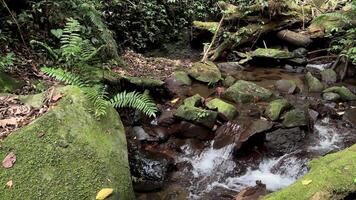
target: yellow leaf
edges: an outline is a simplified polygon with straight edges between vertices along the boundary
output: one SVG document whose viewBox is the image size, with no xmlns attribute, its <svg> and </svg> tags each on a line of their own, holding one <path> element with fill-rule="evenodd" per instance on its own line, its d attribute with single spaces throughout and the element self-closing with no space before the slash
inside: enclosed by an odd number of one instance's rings
<svg viewBox="0 0 356 200">
<path fill-rule="evenodd" d="M 102 189 L 97 193 L 96 200 L 104 200 L 108 197 L 113 193 L 113 189 L 111 188 L 104 188 Z"/>
<path fill-rule="evenodd" d="M 171 100 L 172 105 L 173 104 L 176 104 L 179 100 L 179 98 L 178 98 Z"/>
<path fill-rule="evenodd" d="M 304 185 L 308 185 L 313 181 L 311 180 L 303 180 L 302 183 Z"/>
</svg>

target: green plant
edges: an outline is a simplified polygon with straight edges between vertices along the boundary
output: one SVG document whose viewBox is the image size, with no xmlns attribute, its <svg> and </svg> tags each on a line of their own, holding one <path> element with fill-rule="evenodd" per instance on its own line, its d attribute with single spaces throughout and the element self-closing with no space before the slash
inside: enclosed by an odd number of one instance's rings
<svg viewBox="0 0 356 200">
<path fill-rule="evenodd" d="M 6 56 L 1 57 L 0 55 L 0 71 L 4 71 L 8 69 L 13 66 L 16 59 L 15 54 L 13 53 L 7 53 Z"/>
<path fill-rule="evenodd" d="M 100 84 L 95 84 L 88 81 L 84 80 L 75 74 L 61 69 L 57 69 L 44 67 L 40 70 L 47 75 L 65 83 L 71 85 L 79 86 L 88 98 L 93 105 L 95 109 L 95 116 L 101 117 L 106 115 L 107 107 L 110 105 L 116 108 L 121 108 L 125 107 L 137 109 L 150 117 L 155 117 L 155 113 L 157 112 L 157 108 L 155 103 L 151 99 L 148 95 L 144 94 L 140 94 L 136 92 L 128 92 L 124 91 L 115 95 L 113 98 L 109 99 L 106 87 Z"/>
</svg>

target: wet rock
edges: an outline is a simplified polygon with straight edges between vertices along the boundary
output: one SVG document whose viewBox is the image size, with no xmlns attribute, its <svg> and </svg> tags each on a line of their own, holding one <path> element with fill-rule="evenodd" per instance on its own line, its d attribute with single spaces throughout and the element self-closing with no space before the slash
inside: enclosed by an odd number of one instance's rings
<svg viewBox="0 0 356 200">
<path fill-rule="evenodd" d="M 169 138 L 172 134 L 173 133 L 171 129 L 170 128 L 162 127 L 154 127 L 151 134 L 154 135 L 155 139 L 156 137 L 158 141 L 165 141 L 169 139 Z"/>
<path fill-rule="evenodd" d="M 254 121 L 248 124 L 245 124 L 241 127 L 244 127 L 240 130 L 242 130 L 238 136 L 239 137 L 235 137 L 236 148 L 235 149 L 237 150 L 241 148 L 243 144 L 249 140 L 250 138 L 259 133 L 261 133 L 269 130 L 273 127 L 273 123 L 269 121 L 262 119 L 257 119 L 259 120 L 254 120 Z"/>
<path fill-rule="evenodd" d="M 293 65 L 303 65 L 303 66 L 307 64 L 307 62 L 308 62 L 306 58 L 291 58 L 293 59 L 289 59 L 288 58 L 287 63 L 289 63 Z"/>
<path fill-rule="evenodd" d="M 307 126 L 308 124 L 308 119 L 306 114 L 303 110 L 299 109 L 295 109 L 285 113 L 282 117 L 283 121 L 282 123 L 284 127 L 289 128 L 301 126 Z"/>
<path fill-rule="evenodd" d="M 331 92 L 325 92 L 327 93 L 323 93 L 322 98 L 323 96 L 323 99 L 328 101 L 332 101 L 336 102 L 337 101 L 341 99 L 339 98 L 341 98 L 339 94 Z"/>
<path fill-rule="evenodd" d="M 306 68 L 311 71 L 316 71 L 314 70 L 321 71 L 322 71 L 326 69 L 330 68 L 333 63 L 325 63 L 323 64 L 307 64 Z"/>
<path fill-rule="evenodd" d="M 236 74 L 242 71 L 243 69 L 244 71 L 244 67 L 239 64 L 239 62 L 223 62 L 225 63 L 221 63 L 217 64 L 218 68 L 225 74 L 232 75 Z"/>
<path fill-rule="evenodd" d="M 195 138 L 201 140 L 210 140 L 214 137 L 214 133 L 210 130 L 208 128 L 204 127 L 194 124 L 184 121 L 182 121 L 179 125 L 179 136 L 182 136 L 186 138 Z"/>
<path fill-rule="evenodd" d="M 332 69 L 328 69 L 321 71 L 322 81 L 327 84 L 331 84 L 336 83 L 337 79 L 337 75 L 335 71 Z"/>
<path fill-rule="evenodd" d="M 211 100 L 207 103 L 206 104 L 207 107 L 212 110 L 216 110 L 229 120 L 233 120 L 238 114 L 238 112 L 236 108 L 232 105 L 221 100 L 217 98 Z"/>
<path fill-rule="evenodd" d="M 296 91 L 297 86 L 295 82 L 292 80 L 287 80 L 281 79 L 283 80 L 278 80 L 275 84 L 275 88 L 279 91 L 283 93 L 292 94 Z"/>
<path fill-rule="evenodd" d="M 241 131 L 241 127 L 240 125 L 229 121 L 218 128 L 216 132 L 216 136 L 214 138 L 213 148 L 215 149 L 219 149 L 234 143 L 235 139 L 239 137 Z"/>
<path fill-rule="evenodd" d="M 352 109 L 347 110 L 343 116 L 343 119 L 350 122 L 355 128 L 356 126 L 356 108 L 352 108 Z"/>
<path fill-rule="evenodd" d="M 270 132 L 266 134 L 265 142 L 265 146 L 272 152 L 275 152 L 279 154 L 284 154 L 292 152 L 301 148 L 304 144 L 303 142 L 306 136 L 305 132 L 298 127 L 294 127 L 296 128 L 284 129 L 280 129 Z"/>
<path fill-rule="evenodd" d="M 166 87 L 167 87 L 169 91 L 170 91 L 174 94 L 179 93 L 179 90 L 181 90 L 181 87 L 184 86 L 189 86 L 193 83 L 192 82 L 190 78 L 186 72 L 180 71 L 174 71 L 172 75 L 165 80 Z"/>
<path fill-rule="evenodd" d="M 196 107 L 201 105 L 204 98 L 198 94 L 195 94 L 194 96 L 187 98 L 184 100 L 184 105 L 187 106 Z"/>
<path fill-rule="evenodd" d="M 135 128 L 134 126 L 130 132 L 132 134 L 133 138 L 139 141 L 151 141 L 153 138 L 147 133 L 146 132 L 143 128 L 139 126 L 135 126 Z"/>
<path fill-rule="evenodd" d="M 198 62 L 194 63 L 192 67 L 188 70 L 188 74 L 195 79 L 202 82 L 212 84 L 217 82 L 221 80 L 221 74 L 218 68 L 214 63 L 210 61 L 206 61 L 205 63 L 202 62 Z"/>
<path fill-rule="evenodd" d="M 133 187 L 136 192 L 148 192 L 157 190 L 163 187 L 168 173 L 169 166 L 171 161 L 165 158 L 160 155 L 152 155 L 147 152 L 141 152 L 141 150 L 134 149 L 133 151 L 131 148 L 129 159 L 131 174 L 133 177 Z"/>
<path fill-rule="evenodd" d="M 147 88 L 151 88 L 160 87 L 164 85 L 164 82 L 160 80 L 148 78 L 138 77 L 132 77 L 124 76 L 123 79 L 134 85 L 143 87 Z"/>
<path fill-rule="evenodd" d="M 248 187 L 242 190 L 235 198 L 235 200 L 256 200 L 263 196 L 267 194 L 267 192 L 266 185 L 264 184 L 260 181 L 256 181 L 256 186 L 250 187 Z"/>
<path fill-rule="evenodd" d="M 235 78 L 231 76 L 227 76 L 223 81 L 223 85 L 226 87 L 229 87 L 233 85 L 236 81 L 236 79 Z"/>
<path fill-rule="evenodd" d="M 324 88 L 323 84 L 315 77 L 309 72 L 306 74 L 306 78 L 309 88 L 309 92 L 321 92 Z"/>
<path fill-rule="evenodd" d="M 228 99 L 236 102 L 247 103 L 255 101 L 266 100 L 267 100 L 272 96 L 272 92 L 254 83 L 248 81 L 240 80 L 233 85 L 227 89 L 224 93 L 224 97 Z"/>
<path fill-rule="evenodd" d="M 158 125 L 161 126 L 167 126 L 165 127 L 172 125 L 175 121 L 175 119 L 174 114 L 175 110 L 164 110 L 160 116 L 159 117 L 157 121 Z"/>
<path fill-rule="evenodd" d="M 213 128 L 214 125 L 216 120 L 217 114 L 217 112 L 194 107 L 190 106 L 182 105 L 177 110 L 174 115 L 175 116 L 194 123 L 200 124 L 209 128 Z"/>
<path fill-rule="evenodd" d="M 316 111 L 312 109 L 308 109 L 309 118 L 314 122 L 318 119 L 319 115 L 320 114 Z"/>
<path fill-rule="evenodd" d="M 254 51 L 253 50 L 252 56 L 255 57 L 273 58 L 274 59 L 286 59 L 293 58 L 295 56 L 294 53 L 277 49 L 261 48 L 259 48 Z"/>
<path fill-rule="evenodd" d="M 304 48 L 298 48 L 294 50 L 293 51 L 294 55 L 298 56 L 296 57 L 301 57 L 301 58 L 306 56 L 308 52 L 308 50 Z"/>
<path fill-rule="evenodd" d="M 355 101 L 356 99 L 356 95 L 352 93 L 349 89 L 343 86 L 339 87 L 340 86 L 333 86 L 335 87 L 331 87 L 324 90 L 323 93 L 326 93 L 331 92 L 339 94 L 341 98 L 341 100 L 346 101 Z"/>
<path fill-rule="evenodd" d="M 278 120 L 281 113 L 288 109 L 291 105 L 290 104 L 287 100 L 283 99 L 277 99 L 279 100 L 275 100 L 269 103 L 269 105 L 266 110 L 266 113 L 267 117 L 273 121 Z"/>
</svg>

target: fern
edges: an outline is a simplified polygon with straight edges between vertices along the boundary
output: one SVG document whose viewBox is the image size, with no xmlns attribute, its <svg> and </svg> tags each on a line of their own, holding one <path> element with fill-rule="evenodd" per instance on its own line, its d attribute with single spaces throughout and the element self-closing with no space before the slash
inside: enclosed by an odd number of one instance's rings
<svg viewBox="0 0 356 200">
<path fill-rule="evenodd" d="M 107 96 L 106 87 L 104 87 L 101 85 L 95 85 L 94 87 L 90 87 L 82 88 L 83 91 L 89 100 L 93 105 L 95 109 L 95 116 L 100 118 L 101 117 L 105 116 L 107 113 L 107 109 L 109 104 L 110 105 L 107 99 L 108 98 Z"/>
<path fill-rule="evenodd" d="M 0 55 L 0 71 L 4 71 L 8 69 L 14 65 L 15 59 L 16 61 L 15 54 L 13 53 L 7 53 L 9 54 L 5 54 L 7 55 L 2 57 Z"/>
<path fill-rule="evenodd" d="M 86 87 L 88 86 L 87 82 L 82 80 L 78 75 L 74 74 L 59 68 L 57 69 L 45 67 L 44 67 L 40 69 L 42 70 L 41 71 L 47 75 L 58 80 L 70 85 L 74 85 L 80 87 Z"/>
<path fill-rule="evenodd" d="M 157 112 L 157 108 L 155 103 L 150 99 L 148 95 L 142 94 L 140 94 L 136 92 L 128 92 L 124 91 L 124 92 L 119 93 L 113 97 L 110 101 L 112 105 L 116 108 L 120 108 L 127 107 L 133 108 L 139 110 L 145 114 L 151 117 L 156 117 L 155 113 Z"/>
</svg>

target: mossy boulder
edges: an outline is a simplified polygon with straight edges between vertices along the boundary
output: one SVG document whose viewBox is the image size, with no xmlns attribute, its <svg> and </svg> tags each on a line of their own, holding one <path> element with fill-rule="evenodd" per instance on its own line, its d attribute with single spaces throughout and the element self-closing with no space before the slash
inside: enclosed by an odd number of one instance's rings
<svg viewBox="0 0 356 200">
<path fill-rule="evenodd" d="M 283 93 L 292 94 L 296 91 L 297 87 L 296 82 L 292 80 L 287 80 L 284 79 L 276 81 L 275 86 L 275 88 L 279 91 Z"/>
<path fill-rule="evenodd" d="M 197 28 L 199 29 L 208 31 L 212 33 L 216 33 L 215 32 L 218 26 L 218 22 L 209 22 L 197 21 L 193 21 L 193 28 Z"/>
<path fill-rule="evenodd" d="M 308 124 L 308 118 L 306 112 L 305 112 L 301 109 L 293 109 L 293 110 L 286 112 L 282 117 L 283 121 L 282 123 L 285 128 L 290 128 L 302 126 L 307 126 Z"/>
<path fill-rule="evenodd" d="M 192 81 L 186 72 L 182 71 L 175 71 L 174 73 L 173 71 L 172 77 L 175 81 L 181 85 L 186 85 L 188 86 L 192 84 Z"/>
<path fill-rule="evenodd" d="M 286 99 L 277 99 L 279 100 L 275 100 L 269 103 L 269 105 L 266 110 L 266 116 L 270 119 L 274 121 L 279 119 L 281 113 L 288 109 L 291 105 L 290 104 Z"/>
<path fill-rule="evenodd" d="M 260 101 L 260 100 L 264 101 L 269 99 L 272 95 L 271 91 L 260 86 L 252 82 L 241 80 L 239 80 L 233 85 L 227 89 L 224 93 L 224 97 L 228 99 L 236 102 L 247 103 L 255 101 Z"/>
<path fill-rule="evenodd" d="M 114 193 L 110 199 L 134 199 L 128 162 L 126 142 L 124 129 L 119 116 L 113 108 L 108 108 L 106 117 L 98 120 L 88 111 L 93 109 L 80 89 L 76 87 L 67 87 L 55 90 L 64 94 L 63 98 L 53 108 L 30 124 L 14 132 L 1 143 L 0 154 L 1 161 L 10 152 L 14 153 L 18 159 L 11 169 L 0 168 L 0 182 L 3 186 L 8 180 L 13 180 L 13 188 L 1 188 L 0 199 L 69 199 L 95 199 L 97 192 L 104 188 L 114 188 Z"/>
<path fill-rule="evenodd" d="M 164 82 L 160 80 L 148 78 L 142 77 L 133 77 L 125 76 L 124 75 L 123 80 L 129 81 L 128 82 L 137 86 L 148 88 L 151 88 L 160 87 L 164 85 Z"/>
<path fill-rule="evenodd" d="M 21 87 L 22 83 L 20 81 L 13 78 L 9 75 L 5 73 L 1 72 L 0 73 L 0 93 L 10 93 Z"/>
<path fill-rule="evenodd" d="M 185 104 L 183 105 L 189 106 L 196 107 L 201 105 L 203 100 L 203 97 L 198 94 L 195 94 L 195 95 L 188 98 L 184 99 L 183 103 Z"/>
<path fill-rule="evenodd" d="M 211 100 L 205 105 L 210 109 L 215 110 L 216 110 L 228 119 L 231 120 L 233 120 L 238 114 L 238 112 L 235 106 L 231 104 L 227 103 L 220 99 L 216 98 Z"/>
<path fill-rule="evenodd" d="M 229 87 L 233 85 L 236 81 L 236 79 L 232 76 L 228 75 L 230 76 L 228 76 L 223 80 L 223 84 L 225 87 Z"/>
<path fill-rule="evenodd" d="M 210 61 L 205 61 L 207 62 L 198 62 L 194 63 L 192 67 L 188 70 L 188 74 L 195 79 L 202 82 L 206 83 L 213 84 L 221 80 L 221 73 L 218 68 L 214 63 Z"/>
<path fill-rule="evenodd" d="M 254 50 L 252 54 L 253 57 L 273 58 L 274 59 L 288 59 L 293 58 L 295 57 L 294 53 L 282 50 L 277 49 L 263 48 L 259 48 L 255 50 Z"/>
<path fill-rule="evenodd" d="M 326 92 L 325 94 L 324 92 L 322 96 L 324 100 L 331 101 L 338 101 L 340 99 L 340 95 L 336 93 L 330 92 Z"/>
<path fill-rule="evenodd" d="M 308 30 L 312 37 L 321 37 L 325 35 L 325 33 L 329 33 L 337 29 L 342 29 L 347 26 L 350 25 L 345 18 L 348 17 L 352 17 L 349 15 L 353 12 L 338 13 L 334 12 L 336 13 L 329 13 L 320 15 L 314 18 L 308 28 Z"/>
<path fill-rule="evenodd" d="M 356 191 L 356 185 L 355 181 L 356 173 L 356 144 L 351 147 L 336 153 L 330 154 L 318 159 L 312 160 L 309 164 L 309 172 L 293 184 L 279 191 L 266 196 L 262 199 L 267 200 L 283 200 L 287 199 L 292 200 L 303 200 L 316 199 L 325 200 L 346 199 L 346 197 Z M 303 184 L 303 181 L 312 181 L 308 184 Z"/>
<path fill-rule="evenodd" d="M 176 111 L 174 115 L 175 116 L 185 120 L 190 121 L 194 123 L 202 125 L 208 128 L 212 128 L 214 126 L 217 116 L 217 112 L 203 109 L 195 107 L 183 105 L 181 105 Z"/>
<path fill-rule="evenodd" d="M 322 81 L 327 84 L 331 84 L 336 83 L 337 79 L 337 75 L 335 71 L 332 69 L 328 69 L 321 71 Z"/>
<path fill-rule="evenodd" d="M 323 84 L 315 77 L 309 72 L 306 74 L 306 78 L 309 89 L 309 92 L 321 92 L 324 88 Z"/>
<path fill-rule="evenodd" d="M 339 96 L 340 94 L 341 100 L 346 101 L 355 101 L 356 99 L 356 95 L 352 93 L 349 89 L 343 86 L 339 87 L 341 86 L 333 86 L 335 87 L 331 87 L 324 90 L 323 93 L 328 93 L 330 92 L 337 93 Z"/>
</svg>

